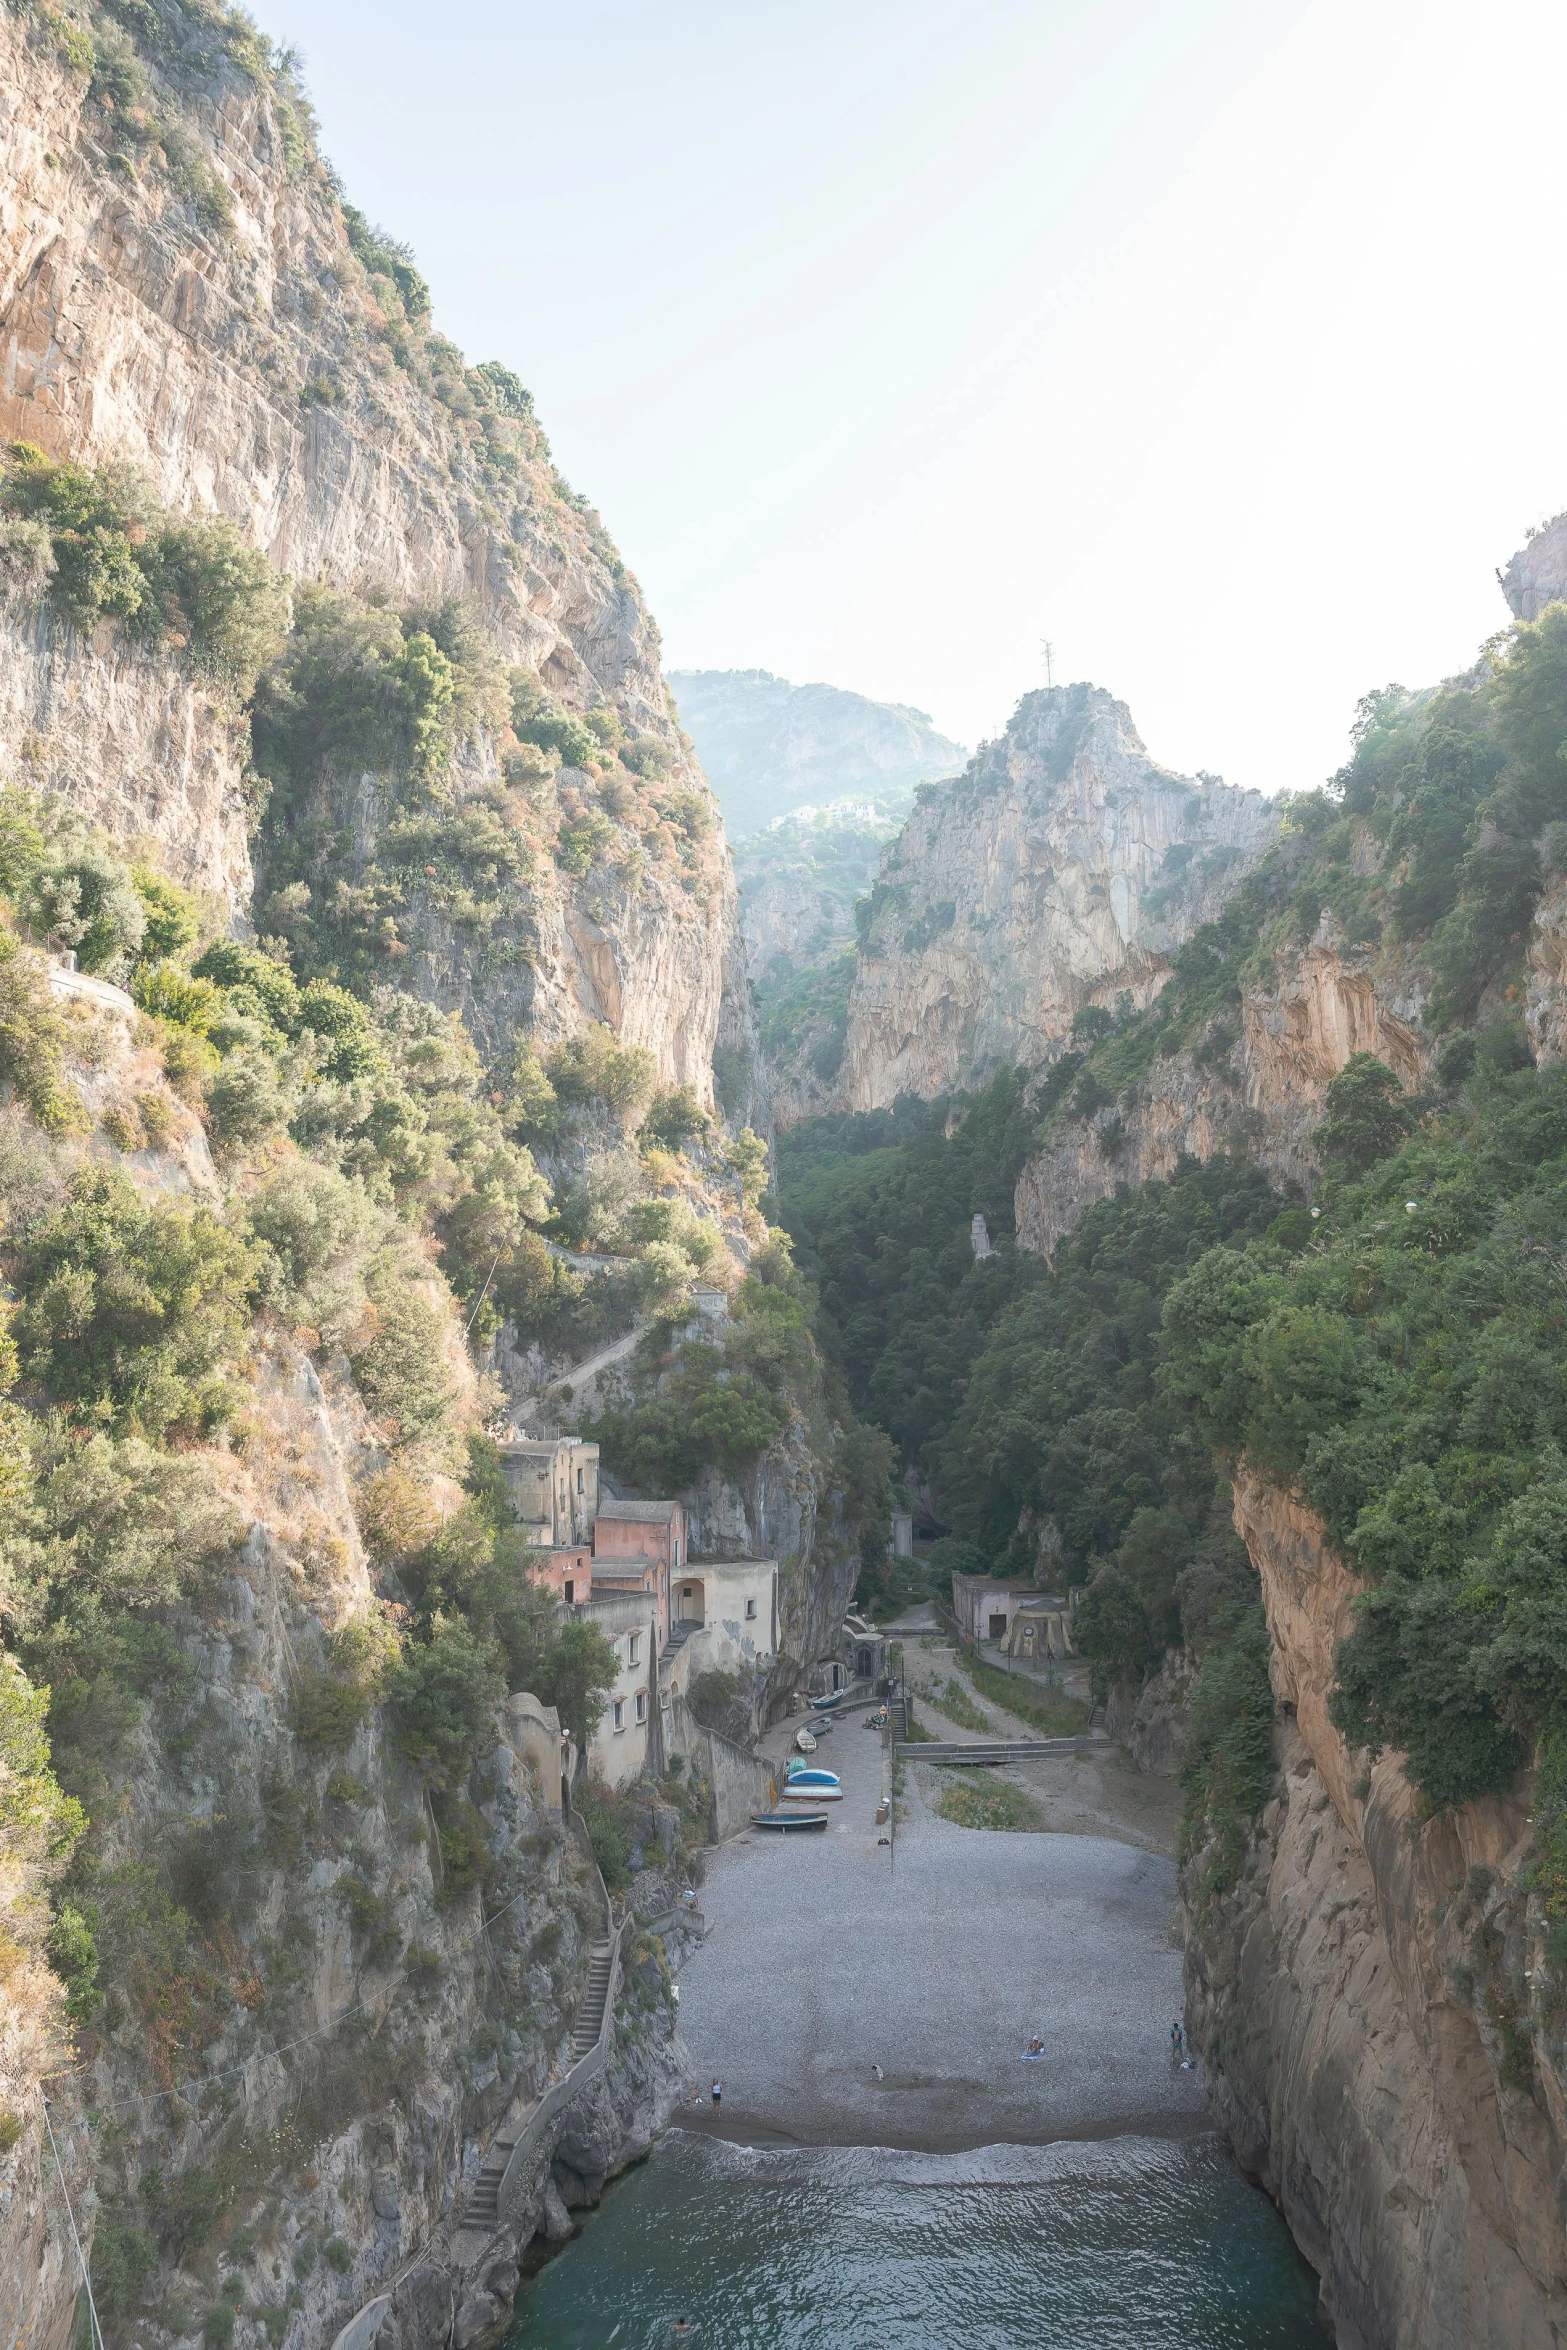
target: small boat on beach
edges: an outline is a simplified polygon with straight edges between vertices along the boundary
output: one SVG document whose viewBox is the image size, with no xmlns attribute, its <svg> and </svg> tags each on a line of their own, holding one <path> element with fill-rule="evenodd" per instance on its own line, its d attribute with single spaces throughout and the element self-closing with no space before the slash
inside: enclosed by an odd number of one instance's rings
<svg viewBox="0 0 1567 2350">
<path fill-rule="evenodd" d="M 787 1776 L 787 1783 L 791 1789 L 811 1787 L 841 1791 L 841 1781 L 836 1773 L 821 1767 L 815 1767 L 799 1761 L 791 1761 Z"/>
<path fill-rule="evenodd" d="M 751 1824 L 753 1828 L 785 1833 L 803 1831 L 825 1831 L 826 1823 L 825 1813 L 797 1813 L 776 1812 L 768 1814 L 752 1816 Z"/>
<path fill-rule="evenodd" d="M 810 1701 L 812 1710 L 821 1713 L 826 1713 L 838 1707 L 842 1701 L 842 1692 L 836 1692 L 823 1696 L 813 1697 Z"/>
<path fill-rule="evenodd" d="M 802 1729 L 796 1733 L 795 1744 L 802 1754 L 809 1754 L 815 1752 L 817 1740 L 807 1729 Z"/>
</svg>

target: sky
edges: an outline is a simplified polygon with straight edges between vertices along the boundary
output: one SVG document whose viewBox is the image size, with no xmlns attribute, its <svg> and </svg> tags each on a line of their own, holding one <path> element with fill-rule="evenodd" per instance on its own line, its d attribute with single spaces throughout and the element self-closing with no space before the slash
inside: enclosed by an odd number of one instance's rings
<svg viewBox="0 0 1567 2350">
<path fill-rule="evenodd" d="M 562 473 L 597 505 L 661 624 L 667 667 L 757 667 L 916 705 L 969 745 L 996 732 L 1031 685 L 1083 677 L 1122 696 L 1156 759 L 1270 791 L 1318 784 L 1342 762 L 1357 698 L 1392 681 L 1419 685 L 1458 670 L 1508 617 L 1494 575 L 1531 528 L 1567 506 L 1567 245 L 1558 100 L 1567 80 L 1567 9 L 1528 0 L 789 0 L 507 0 L 436 9 L 388 0 L 258 0 L 264 28 L 299 47 L 329 153 L 353 202 L 412 248 L 433 289 L 436 321 L 473 359 L 500 358 L 530 386 Z"/>
</svg>

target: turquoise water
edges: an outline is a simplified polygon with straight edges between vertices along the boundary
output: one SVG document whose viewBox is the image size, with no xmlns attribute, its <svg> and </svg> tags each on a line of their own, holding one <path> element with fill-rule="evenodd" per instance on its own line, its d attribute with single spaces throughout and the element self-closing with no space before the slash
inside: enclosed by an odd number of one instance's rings
<svg viewBox="0 0 1567 2350">
<path fill-rule="evenodd" d="M 1316 2286 L 1269 2201 L 1239 2177 L 1217 2139 L 991 2147 L 956 2156 L 913 2155 L 878 2149 L 746 2149 L 676 2130 L 609 2196 L 578 2237 L 524 2289 L 506 2350 L 663 2350 L 685 2315 L 692 2350 L 1298 2350 L 1325 2350 L 1329 2338 L 1315 2320 Z"/>
</svg>

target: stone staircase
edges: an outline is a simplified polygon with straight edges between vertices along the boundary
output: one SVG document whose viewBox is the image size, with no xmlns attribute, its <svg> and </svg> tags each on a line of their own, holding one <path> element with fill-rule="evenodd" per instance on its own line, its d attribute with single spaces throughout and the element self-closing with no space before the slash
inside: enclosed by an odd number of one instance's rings
<svg viewBox="0 0 1567 2350">
<path fill-rule="evenodd" d="M 591 1945 L 588 1986 L 572 2032 L 571 2053 L 574 2062 L 590 2053 L 597 2045 L 602 2028 L 609 1988 L 614 1948 L 609 1940 L 601 1940 Z"/>
<path fill-rule="evenodd" d="M 689 1619 L 680 1619 L 673 1624 L 669 1635 L 660 1653 L 661 1663 L 674 1655 L 693 1634 L 703 1629 L 702 1622 Z"/>
<path fill-rule="evenodd" d="M 509 2161 L 516 2143 L 516 2137 L 500 2137 L 493 2142 L 484 2166 L 476 2178 L 461 2215 L 461 2227 L 491 2234 L 499 2225 L 499 2195 Z"/>
<path fill-rule="evenodd" d="M 508 2166 L 517 2143 L 533 2117 L 529 2115 L 520 2126 L 494 2140 L 461 2212 L 461 2228 L 491 2234 L 500 2224 L 499 2198 Z M 597 2048 L 603 2027 L 613 1969 L 615 1944 L 609 1939 L 599 1939 L 590 1946 L 587 1988 L 570 2039 L 570 2060 L 573 2068 Z"/>
</svg>

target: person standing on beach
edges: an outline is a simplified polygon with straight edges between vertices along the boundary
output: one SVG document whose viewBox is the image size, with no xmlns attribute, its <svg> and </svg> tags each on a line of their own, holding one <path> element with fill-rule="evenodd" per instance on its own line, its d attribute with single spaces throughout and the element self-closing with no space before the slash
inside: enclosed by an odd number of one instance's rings
<svg viewBox="0 0 1567 2350">
<path fill-rule="evenodd" d="M 713 2107 L 717 2109 L 721 2106 L 722 2092 L 722 2081 L 715 2078 L 712 2084 L 711 2095 Z"/>
</svg>

